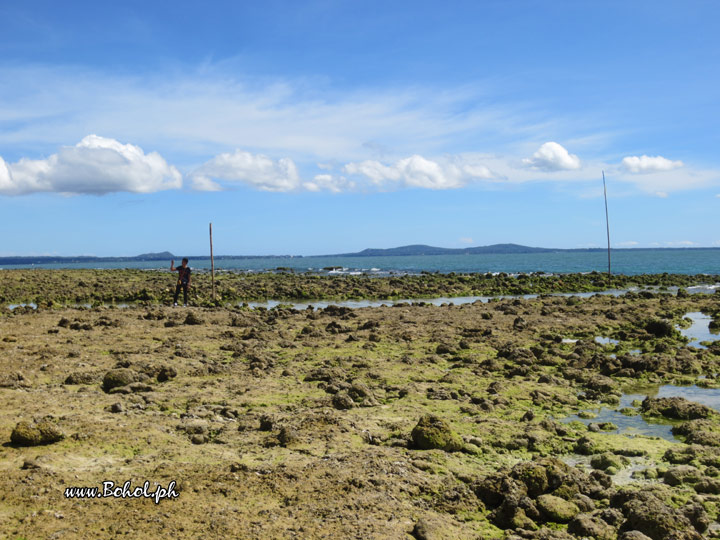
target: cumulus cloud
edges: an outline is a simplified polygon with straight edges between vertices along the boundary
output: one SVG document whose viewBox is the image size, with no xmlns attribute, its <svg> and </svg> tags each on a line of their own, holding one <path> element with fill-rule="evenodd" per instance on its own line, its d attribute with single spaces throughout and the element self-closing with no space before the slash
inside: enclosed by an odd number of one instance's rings
<svg viewBox="0 0 720 540">
<path fill-rule="evenodd" d="M 39 192 L 55 192 L 71 194 L 104 194 L 114 192 L 148 193 L 168 189 L 176 189 L 182 187 L 182 176 L 176 168 L 170 165 L 156 152 L 145 154 L 140 147 L 95 135 L 89 135 L 73 147 L 62 147 L 59 152 L 45 159 L 35 160 L 25 158 L 8 165 L 0 158 L 0 194 L 18 195 Z"/>
<path fill-rule="evenodd" d="M 684 166 L 682 161 L 672 161 L 661 156 L 652 157 L 645 155 L 640 156 L 630 156 L 623 158 L 621 164 L 624 169 L 631 173 L 637 174 L 668 171 Z"/>
<path fill-rule="evenodd" d="M 190 176 L 193 188 L 198 190 L 215 191 L 223 189 L 222 183 L 238 183 L 245 184 L 260 190 L 267 191 L 282 192 L 295 190 L 300 187 L 300 177 L 296 166 L 292 159 L 286 158 L 275 160 L 261 154 L 253 154 L 239 149 L 232 153 L 223 153 L 210 160 L 194 171 Z"/>
<path fill-rule="evenodd" d="M 532 168 L 550 172 L 555 171 L 579 169 L 581 165 L 580 160 L 576 155 L 570 153 L 560 144 L 551 141 L 545 143 L 535 152 L 531 158 L 523 159 L 523 164 Z"/>
<path fill-rule="evenodd" d="M 0 193 L 8 191 L 12 188 L 12 181 L 9 169 L 2 157 L 0 157 Z"/>
<path fill-rule="evenodd" d="M 370 160 L 357 163 L 347 163 L 343 169 L 346 174 L 364 176 L 373 184 L 380 187 L 386 186 L 409 187 L 440 190 L 460 188 L 477 179 L 492 179 L 494 175 L 487 167 L 480 164 L 458 160 L 454 162 L 431 160 L 418 155 L 414 155 L 398 161 L 392 165 L 386 165 L 378 161 Z"/>
<path fill-rule="evenodd" d="M 330 174 L 319 174 L 314 176 L 313 181 L 303 182 L 302 186 L 306 191 L 317 192 L 325 190 L 330 192 L 337 193 L 354 189 L 356 187 L 355 183 L 342 176 L 337 176 Z"/>
</svg>

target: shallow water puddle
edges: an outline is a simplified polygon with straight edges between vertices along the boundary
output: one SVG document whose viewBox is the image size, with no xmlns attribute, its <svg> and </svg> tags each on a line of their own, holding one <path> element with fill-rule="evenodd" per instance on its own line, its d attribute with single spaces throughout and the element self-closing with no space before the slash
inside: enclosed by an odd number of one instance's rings
<svg viewBox="0 0 720 540">
<path fill-rule="evenodd" d="M 709 325 L 713 318 L 700 312 L 690 312 L 684 316 L 692 320 L 692 324 L 689 328 L 685 329 L 680 328 L 679 330 L 683 336 L 690 338 L 691 340 L 688 346 L 696 348 L 707 348 L 700 342 L 707 341 L 715 341 L 720 339 L 720 333 L 716 332 L 714 333 L 709 329 Z"/>
<path fill-rule="evenodd" d="M 664 397 L 682 397 L 688 400 L 700 403 L 720 411 L 720 389 L 702 388 L 694 385 L 690 386 L 661 385 L 633 389 L 630 393 L 623 394 L 620 399 L 620 405 L 613 408 L 602 406 L 584 409 L 584 411 L 597 415 L 593 418 L 582 418 L 577 415 L 572 415 L 560 420 L 564 422 L 579 421 L 587 425 L 594 423 L 601 424 L 607 422 L 613 423 L 618 429 L 602 432 L 635 436 L 639 435 L 660 437 L 673 442 L 680 442 L 671 432 L 672 426 L 680 422 L 660 419 L 647 420 L 639 414 L 639 408 L 632 404 L 637 401 L 641 402 L 647 397 L 659 398 Z M 634 409 L 638 414 L 633 415 L 626 415 L 619 411 L 623 409 Z"/>
<path fill-rule="evenodd" d="M 654 480 L 639 478 L 633 478 L 633 473 L 647 469 L 652 463 L 644 457 L 629 457 L 630 465 L 621 469 L 615 474 L 611 476 L 612 481 L 614 485 L 619 486 L 635 483 L 649 484 L 654 482 Z M 571 466 L 589 471 L 593 470 L 591 463 L 592 456 L 587 456 L 576 454 L 572 454 L 561 459 L 562 461 Z"/>
<path fill-rule="evenodd" d="M 11 304 L 7 305 L 8 309 L 13 310 L 19 307 L 28 307 L 28 306 L 34 309 L 37 309 L 37 304 L 33 303 L 21 303 L 17 304 Z"/>
<path fill-rule="evenodd" d="M 244 303 L 253 309 L 258 307 L 270 309 L 280 305 L 302 310 L 311 307 L 315 309 L 323 309 L 329 306 L 346 307 L 353 309 L 373 307 L 390 306 L 401 304 L 423 303 L 438 306 L 445 304 L 459 305 L 470 304 L 477 302 L 486 303 L 493 300 L 532 299 L 539 298 L 539 294 L 527 294 L 525 295 L 471 296 L 459 297 L 413 298 L 377 300 L 330 300 L 297 302 L 272 300 L 249 302 Z M 639 292 L 643 291 L 660 292 L 657 287 L 640 288 L 636 287 L 632 287 L 625 289 L 613 289 L 601 291 L 568 293 L 550 293 L 542 296 L 589 298 L 596 295 L 622 296 L 630 292 Z M 714 292 L 720 285 L 699 285 L 686 288 L 689 292 L 710 294 Z M 21 306 L 37 307 L 36 303 L 19 303 L 6 306 L 11 310 Z M 663 293 L 676 294 L 679 287 L 668 287 Z M 603 344 L 616 344 L 615 339 L 608 342 L 597 341 Z M 81 306 L 91 307 L 91 304 L 77 304 Z M 128 304 L 123 304 L 116 307 L 128 307 Z M 600 337 L 595 339 L 609 339 Z"/>
<path fill-rule="evenodd" d="M 295 309 L 302 310 L 311 307 L 319 310 L 329 306 L 333 306 L 353 308 L 361 308 L 387 306 L 402 304 L 423 303 L 438 306 L 445 304 L 459 305 L 470 304 L 477 302 L 486 303 L 492 300 L 535 299 L 541 295 L 535 294 L 521 295 L 475 296 L 453 297 L 421 298 L 414 299 L 409 298 L 390 300 L 334 300 L 295 302 L 270 300 L 259 302 L 247 302 L 250 307 L 262 307 L 271 309 L 279 305 L 289 306 Z M 543 296 L 560 297 L 570 297 L 589 298 L 595 295 L 622 296 L 628 293 L 652 289 L 629 288 L 627 289 L 615 289 L 602 291 L 569 293 L 550 293 Z"/>
<path fill-rule="evenodd" d="M 619 344 L 619 340 L 614 339 L 605 337 L 596 336 L 594 339 L 596 343 L 603 345 L 611 345 L 609 344 L 615 345 Z"/>
</svg>

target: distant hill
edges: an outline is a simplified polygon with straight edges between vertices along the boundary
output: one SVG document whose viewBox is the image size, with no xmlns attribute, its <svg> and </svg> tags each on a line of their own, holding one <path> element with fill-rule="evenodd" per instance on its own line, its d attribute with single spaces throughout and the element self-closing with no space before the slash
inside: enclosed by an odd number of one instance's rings
<svg viewBox="0 0 720 540">
<path fill-rule="evenodd" d="M 152 253 L 148 253 L 139 255 L 133 258 L 135 260 L 143 260 L 148 261 L 172 259 L 176 257 L 171 252 L 165 251 L 166 252 Z"/>
<path fill-rule="evenodd" d="M 440 255 L 489 254 L 520 254 L 543 253 L 576 252 L 604 252 L 607 248 L 602 247 L 594 248 L 577 248 L 569 249 L 532 247 L 509 243 L 462 248 L 444 248 L 425 245 L 410 245 L 393 248 L 383 249 L 368 248 L 359 252 L 328 255 L 322 257 L 367 257 L 390 256 L 417 256 Z M 657 247 L 655 248 L 612 248 L 613 251 L 650 251 L 661 250 L 672 251 L 683 250 L 687 251 L 702 250 L 720 250 L 716 247 L 667 247 L 663 248 Z"/>
<path fill-rule="evenodd" d="M 26 265 L 83 263 L 87 264 L 98 263 L 113 263 L 155 261 L 161 261 L 169 263 L 173 258 L 177 263 L 181 258 L 168 251 L 163 252 L 155 252 L 132 256 L 99 257 L 93 256 L 16 256 L 0 257 L 0 265 Z M 215 260 L 261 259 L 271 259 L 302 258 L 302 256 L 284 255 L 255 256 L 253 255 L 216 255 Z M 196 256 L 188 256 L 191 262 L 194 260 L 204 260 L 209 259 L 209 255 L 198 255 Z"/>
<path fill-rule="evenodd" d="M 351 257 L 390 256 L 416 256 L 439 255 L 485 254 L 531 253 L 537 253 L 563 251 L 555 249 L 523 246 L 516 244 L 509 243 L 507 244 L 498 244 L 487 246 L 481 246 L 465 248 L 444 248 L 425 245 L 411 245 L 385 249 L 378 249 L 370 248 L 359 252 L 339 254 L 332 256 Z"/>
<path fill-rule="evenodd" d="M 106 257 L 84 256 L 22 256 L 0 257 L 0 264 L 7 265 L 49 264 L 83 263 L 100 262 L 124 262 L 147 261 L 170 260 L 176 257 L 171 253 L 167 251 L 158 253 L 147 253 L 136 256 L 122 257 Z"/>
</svg>

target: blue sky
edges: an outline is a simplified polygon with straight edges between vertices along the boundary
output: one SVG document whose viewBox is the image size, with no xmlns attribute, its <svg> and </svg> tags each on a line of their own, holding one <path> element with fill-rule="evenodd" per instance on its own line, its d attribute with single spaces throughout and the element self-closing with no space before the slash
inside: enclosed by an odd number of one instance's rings
<svg viewBox="0 0 720 540">
<path fill-rule="evenodd" d="M 216 254 L 323 254 L 418 243 L 454 247 L 506 242 L 567 248 L 605 245 L 601 171 L 607 175 L 614 247 L 720 246 L 720 41 L 716 28 L 720 7 L 712 1 L 454 1 L 404 1 L 124 2 L 0 2 L 0 255 L 43 254 L 131 255 L 150 251 L 207 254 L 207 223 L 213 221 Z"/>
</svg>

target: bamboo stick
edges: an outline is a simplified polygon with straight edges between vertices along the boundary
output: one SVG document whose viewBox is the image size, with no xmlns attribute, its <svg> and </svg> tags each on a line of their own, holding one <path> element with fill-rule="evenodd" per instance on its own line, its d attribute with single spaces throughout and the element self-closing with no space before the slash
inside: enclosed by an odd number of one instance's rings
<svg viewBox="0 0 720 540">
<path fill-rule="evenodd" d="M 212 222 L 209 225 L 210 250 L 211 266 L 211 271 L 212 293 L 212 300 L 215 301 L 216 297 L 215 279 L 214 266 L 213 245 L 212 230 Z"/>
<path fill-rule="evenodd" d="M 608 213 L 607 194 L 605 177 L 604 170 L 602 172 L 605 204 L 606 222 L 607 238 L 608 260 L 608 275 L 611 276 L 611 258 L 610 241 L 609 218 Z"/>
</svg>

